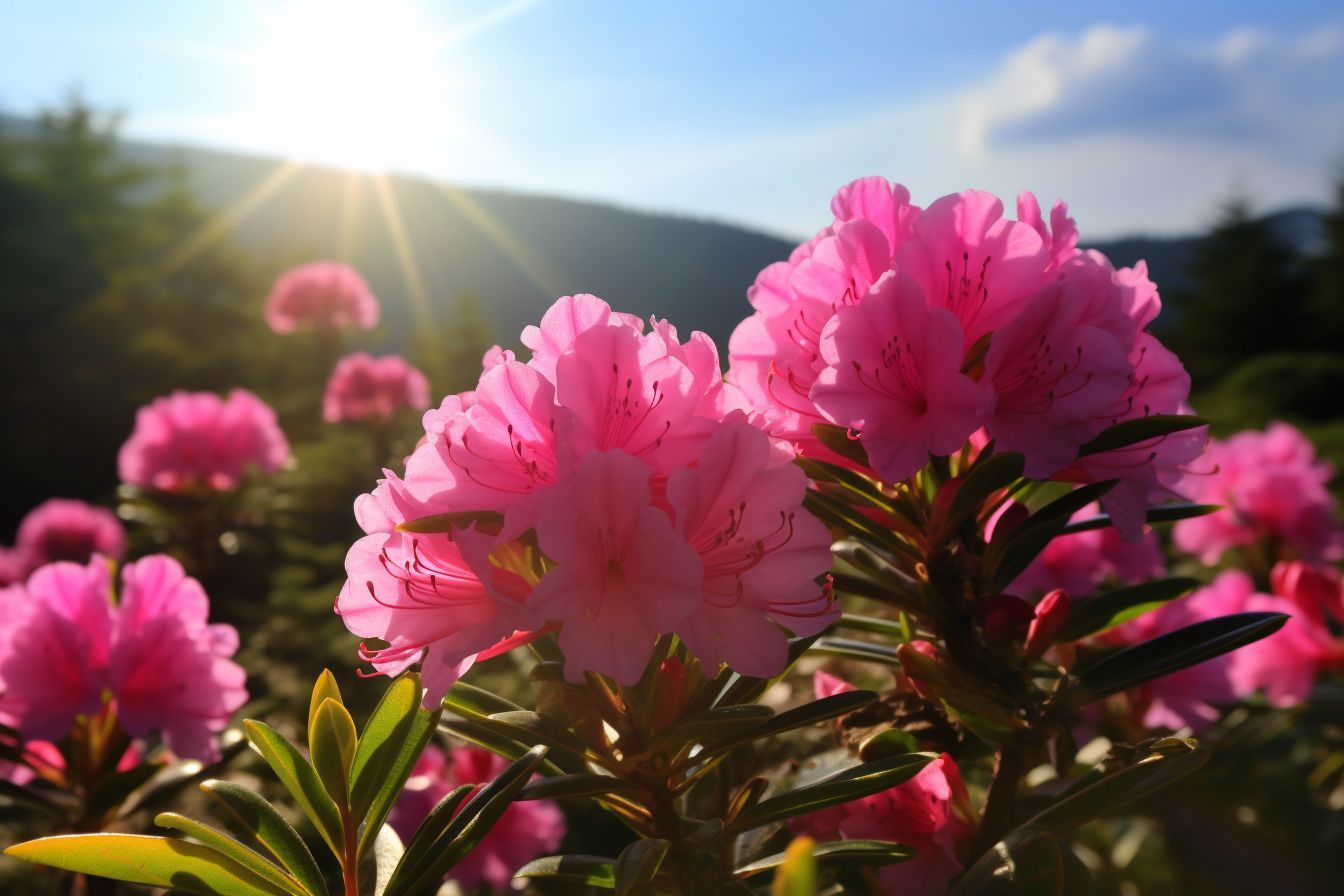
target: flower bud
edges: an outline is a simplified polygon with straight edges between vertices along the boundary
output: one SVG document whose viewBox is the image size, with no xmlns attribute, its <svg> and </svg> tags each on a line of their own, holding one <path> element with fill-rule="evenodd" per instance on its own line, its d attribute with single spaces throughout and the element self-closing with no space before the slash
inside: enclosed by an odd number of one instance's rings
<svg viewBox="0 0 1344 896">
<path fill-rule="evenodd" d="M 1056 589 L 1046 594 L 1036 605 L 1033 618 L 1028 627 L 1024 650 L 1026 661 L 1031 662 L 1040 658 L 1044 653 L 1058 638 L 1066 625 L 1069 613 L 1070 598 L 1064 590 Z"/>
<path fill-rule="evenodd" d="M 981 603 L 981 609 L 984 618 L 983 627 L 986 639 L 992 644 L 1004 644 L 1015 640 L 1021 635 L 1033 618 L 1033 611 L 1031 605 L 1021 599 L 1011 595 L 1001 594 L 984 599 Z"/>
</svg>

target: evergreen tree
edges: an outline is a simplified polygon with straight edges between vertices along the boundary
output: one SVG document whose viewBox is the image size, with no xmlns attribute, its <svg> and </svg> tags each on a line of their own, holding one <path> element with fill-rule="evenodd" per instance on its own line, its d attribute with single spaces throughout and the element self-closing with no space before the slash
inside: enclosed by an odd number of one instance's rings
<svg viewBox="0 0 1344 896">
<path fill-rule="evenodd" d="M 1310 270 L 1313 278 L 1311 302 L 1312 331 L 1321 349 L 1338 353 L 1344 340 L 1344 165 L 1341 165 L 1335 187 L 1334 204 L 1322 217 L 1322 234 L 1324 244 L 1320 255 L 1312 259 Z"/>
</svg>

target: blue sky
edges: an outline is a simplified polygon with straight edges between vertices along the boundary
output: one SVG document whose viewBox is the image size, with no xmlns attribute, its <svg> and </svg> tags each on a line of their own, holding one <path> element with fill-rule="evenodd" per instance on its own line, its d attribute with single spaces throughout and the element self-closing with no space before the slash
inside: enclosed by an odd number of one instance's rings
<svg viewBox="0 0 1344 896">
<path fill-rule="evenodd" d="M 128 135 L 426 174 L 458 183 L 560 194 L 731 221 L 789 236 L 804 236 L 827 222 L 827 200 L 838 184 L 876 172 L 907 183 L 920 203 L 971 185 L 1010 197 L 1022 188 L 1069 201 L 1086 239 L 1130 232 L 1176 233 L 1205 226 L 1225 198 L 1240 190 L 1262 209 L 1325 198 L 1332 175 L 1344 161 L 1344 11 L 1332 2 L 1133 2 L 1118 6 L 1025 2 L 1005 3 L 685 2 L 665 5 L 578 0 L 318 2 L 314 0 L 0 4 L 0 109 L 23 114 L 57 101 L 74 86 L 93 102 L 126 110 Z"/>
</svg>

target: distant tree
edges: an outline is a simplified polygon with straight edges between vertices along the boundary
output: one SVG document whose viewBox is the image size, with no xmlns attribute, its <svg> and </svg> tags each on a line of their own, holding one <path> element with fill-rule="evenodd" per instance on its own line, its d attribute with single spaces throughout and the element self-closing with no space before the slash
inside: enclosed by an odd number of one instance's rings
<svg viewBox="0 0 1344 896">
<path fill-rule="evenodd" d="M 1240 362 L 1256 354 L 1298 348 L 1311 343 L 1307 335 L 1306 285 L 1296 254 L 1278 240 L 1266 223 L 1253 217 L 1244 197 L 1227 202 L 1214 229 L 1200 244 L 1191 265 L 1192 287 L 1174 303 L 1182 309 L 1173 329 L 1170 341 L 1191 372 L 1197 388 L 1210 387 Z"/>
<path fill-rule="evenodd" d="M 493 329 L 476 295 L 465 290 L 455 297 L 448 322 L 443 326 L 417 330 L 412 337 L 411 358 L 430 380 L 432 394 L 436 400 L 443 395 L 473 389 L 480 375 L 483 354 L 494 342 Z"/>
<path fill-rule="evenodd" d="M 1310 270 L 1313 281 L 1311 300 L 1312 330 L 1321 348 L 1331 351 L 1340 351 L 1344 342 L 1344 164 L 1341 164 L 1335 186 L 1334 204 L 1322 217 L 1322 233 L 1324 245 L 1320 254 L 1312 260 Z"/>
</svg>

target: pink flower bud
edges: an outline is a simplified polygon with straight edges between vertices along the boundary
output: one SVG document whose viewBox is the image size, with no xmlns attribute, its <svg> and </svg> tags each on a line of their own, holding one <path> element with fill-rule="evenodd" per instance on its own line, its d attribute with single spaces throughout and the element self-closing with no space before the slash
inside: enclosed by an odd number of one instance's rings
<svg viewBox="0 0 1344 896">
<path fill-rule="evenodd" d="M 1050 646 L 1058 639 L 1068 619 L 1070 599 L 1067 593 L 1061 589 L 1055 589 L 1045 595 L 1035 607 L 1034 616 L 1028 627 L 1025 645 L 1025 657 L 1028 662 L 1039 659 Z"/>
<path fill-rule="evenodd" d="M 981 609 L 984 616 L 983 626 L 986 638 L 991 643 L 1007 643 L 1019 637 L 1033 618 L 1032 606 L 1019 598 L 1009 595 L 1000 594 L 984 599 L 981 603 Z"/>
</svg>

